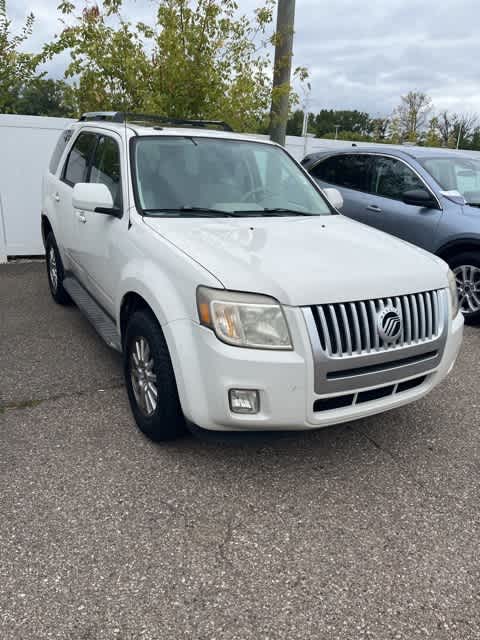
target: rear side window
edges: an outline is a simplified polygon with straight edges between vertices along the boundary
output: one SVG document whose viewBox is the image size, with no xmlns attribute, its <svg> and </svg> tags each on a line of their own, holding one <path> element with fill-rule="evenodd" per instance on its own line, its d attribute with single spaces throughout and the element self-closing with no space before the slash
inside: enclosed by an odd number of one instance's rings
<svg viewBox="0 0 480 640">
<path fill-rule="evenodd" d="M 92 156 L 97 140 L 97 135 L 93 133 L 83 132 L 77 138 L 67 158 L 63 172 L 63 180 L 68 184 L 72 186 L 80 182 L 87 182 L 89 169 Z"/>
<path fill-rule="evenodd" d="M 403 162 L 395 158 L 383 157 L 377 157 L 372 159 L 373 166 L 372 179 L 372 193 L 379 196 L 398 200 L 402 200 L 404 192 L 411 190 L 421 189 L 425 190 L 425 186 L 421 179 Z"/>
<path fill-rule="evenodd" d="M 105 184 L 111 192 L 115 207 L 121 208 L 121 186 L 120 157 L 119 148 L 117 142 L 108 136 L 102 136 L 97 144 L 91 169 L 90 176 L 90 182 Z"/>
<path fill-rule="evenodd" d="M 70 128 L 62 132 L 57 142 L 51 158 L 49 166 L 49 170 L 51 174 L 55 174 L 57 170 L 60 160 L 66 147 L 72 136 L 73 132 Z"/>
<path fill-rule="evenodd" d="M 319 163 L 311 172 L 314 177 L 322 181 L 338 186 L 361 191 L 367 191 L 369 182 L 369 170 L 370 158 L 366 155 L 356 154 L 332 156 Z"/>
</svg>

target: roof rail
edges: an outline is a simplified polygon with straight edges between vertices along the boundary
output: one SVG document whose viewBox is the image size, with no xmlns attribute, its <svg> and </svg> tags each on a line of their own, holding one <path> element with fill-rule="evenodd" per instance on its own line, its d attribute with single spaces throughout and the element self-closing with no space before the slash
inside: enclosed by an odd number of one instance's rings
<svg viewBox="0 0 480 640">
<path fill-rule="evenodd" d="M 193 119 L 174 118 L 170 117 L 152 114 L 141 114 L 130 112 L 103 111 L 101 112 L 89 112 L 85 113 L 80 117 L 79 121 L 108 121 L 117 123 L 148 124 L 160 126 L 181 126 L 204 128 L 217 127 L 227 131 L 233 131 L 232 127 L 225 121 Z"/>
</svg>

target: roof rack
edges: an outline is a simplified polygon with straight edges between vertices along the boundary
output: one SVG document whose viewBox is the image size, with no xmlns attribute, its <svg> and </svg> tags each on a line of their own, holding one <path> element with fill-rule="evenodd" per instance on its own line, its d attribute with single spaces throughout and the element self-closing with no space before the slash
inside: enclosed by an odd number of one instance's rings
<svg viewBox="0 0 480 640">
<path fill-rule="evenodd" d="M 80 117 L 79 121 L 107 121 L 117 123 L 133 123 L 137 124 L 146 123 L 153 125 L 206 128 L 217 127 L 229 132 L 233 131 L 232 127 L 227 123 L 223 121 L 193 119 L 173 118 L 165 116 L 150 114 L 141 114 L 130 112 L 101 111 L 97 112 L 89 112 L 85 113 Z"/>
</svg>

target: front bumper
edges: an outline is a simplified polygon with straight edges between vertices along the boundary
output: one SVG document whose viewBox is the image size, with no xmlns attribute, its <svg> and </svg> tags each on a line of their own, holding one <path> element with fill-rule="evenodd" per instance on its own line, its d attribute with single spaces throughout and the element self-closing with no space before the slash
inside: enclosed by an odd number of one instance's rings
<svg viewBox="0 0 480 640">
<path fill-rule="evenodd" d="M 300 309 L 286 308 L 285 312 L 291 329 L 295 350 L 289 352 L 245 349 L 229 346 L 218 340 L 213 332 L 189 320 L 178 320 L 163 327 L 172 358 L 183 412 L 188 420 L 205 429 L 221 431 L 270 430 L 308 430 L 354 420 L 395 408 L 421 398 L 436 386 L 451 371 L 461 346 L 463 331 L 463 318 L 460 314 L 445 327 L 446 337 L 443 355 L 426 370 L 422 371 L 422 383 L 412 389 L 392 393 L 385 397 L 330 410 L 317 411 L 313 408 L 316 401 L 333 395 L 315 393 L 315 367 L 308 331 Z M 258 389 L 260 396 L 260 413 L 253 415 L 231 413 L 227 394 L 231 388 Z M 398 376 L 393 381 L 391 374 L 384 381 L 376 375 L 374 384 L 354 388 L 350 383 L 344 392 L 353 395 L 371 389 L 378 389 L 392 383 L 396 384 L 414 378 L 399 369 Z M 337 389 L 335 396 L 341 395 L 344 391 Z"/>
</svg>

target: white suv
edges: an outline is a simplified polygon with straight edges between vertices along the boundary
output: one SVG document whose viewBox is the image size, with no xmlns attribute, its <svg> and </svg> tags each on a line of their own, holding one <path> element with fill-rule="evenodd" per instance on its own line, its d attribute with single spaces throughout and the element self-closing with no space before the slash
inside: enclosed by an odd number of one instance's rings
<svg viewBox="0 0 480 640">
<path fill-rule="evenodd" d="M 279 145 L 232 132 L 222 123 L 178 121 L 114 113 L 89 113 L 62 133 L 44 181 L 42 224 L 50 288 L 55 301 L 64 304 L 73 299 L 109 344 L 123 353 L 125 379 L 132 410 L 141 431 L 158 440 L 173 438 L 189 424 L 212 430 L 312 429 L 367 416 L 416 400 L 434 388 L 452 368 L 462 342 L 463 318 L 458 311 L 455 281 L 444 261 L 410 245 L 340 215 L 300 165 Z"/>
</svg>

